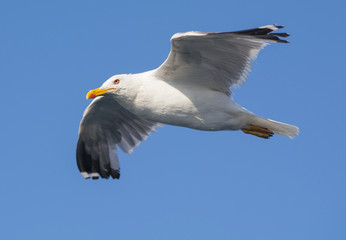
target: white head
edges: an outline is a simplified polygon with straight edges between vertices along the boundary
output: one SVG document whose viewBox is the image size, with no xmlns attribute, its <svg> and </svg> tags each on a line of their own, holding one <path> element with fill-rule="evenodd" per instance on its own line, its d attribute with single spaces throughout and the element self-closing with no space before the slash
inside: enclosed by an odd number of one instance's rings
<svg viewBox="0 0 346 240">
<path fill-rule="evenodd" d="M 103 83 L 101 87 L 90 91 L 87 93 L 86 98 L 89 99 L 94 98 L 101 95 L 108 94 L 120 95 L 125 94 L 127 93 L 132 84 L 130 83 L 132 82 L 130 77 L 128 77 L 132 75 L 130 74 L 122 74 L 120 75 L 115 75 L 111 77 L 106 81 Z"/>
</svg>

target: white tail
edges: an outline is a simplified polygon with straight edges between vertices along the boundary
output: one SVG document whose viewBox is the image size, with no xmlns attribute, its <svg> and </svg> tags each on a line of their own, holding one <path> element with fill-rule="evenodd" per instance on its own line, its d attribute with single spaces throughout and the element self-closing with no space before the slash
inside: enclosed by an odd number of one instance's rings
<svg viewBox="0 0 346 240">
<path fill-rule="evenodd" d="M 253 117 L 250 122 L 250 124 L 256 125 L 261 127 L 266 128 L 273 132 L 273 133 L 281 135 L 286 136 L 292 139 L 293 138 L 297 136 L 299 132 L 299 128 L 295 126 L 283 123 L 268 119 L 263 118 L 253 115 Z"/>
</svg>

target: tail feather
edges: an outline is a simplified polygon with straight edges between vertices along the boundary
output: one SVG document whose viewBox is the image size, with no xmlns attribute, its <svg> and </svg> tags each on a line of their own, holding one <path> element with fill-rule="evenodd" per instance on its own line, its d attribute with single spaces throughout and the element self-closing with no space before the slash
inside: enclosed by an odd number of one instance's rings
<svg viewBox="0 0 346 240">
<path fill-rule="evenodd" d="M 299 132 L 299 128 L 295 126 L 284 123 L 278 122 L 273 120 L 262 118 L 257 116 L 253 116 L 252 120 L 251 120 L 250 124 L 258 126 L 269 129 L 271 131 L 276 134 L 277 134 L 291 138 L 291 139 L 297 136 Z"/>
</svg>

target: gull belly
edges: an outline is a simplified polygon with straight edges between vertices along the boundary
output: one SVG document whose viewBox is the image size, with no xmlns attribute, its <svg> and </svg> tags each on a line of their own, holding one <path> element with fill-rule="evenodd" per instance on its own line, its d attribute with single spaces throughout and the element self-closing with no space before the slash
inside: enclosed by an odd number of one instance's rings
<svg viewBox="0 0 346 240">
<path fill-rule="evenodd" d="M 200 86 L 196 85 L 190 85 L 174 82 L 161 81 L 160 79 L 153 78 L 145 80 L 145 84 L 138 88 L 138 91 L 133 100 L 122 104 L 132 112 L 138 116 L 151 121 L 166 124 L 187 127 L 202 130 L 226 130 L 239 129 L 244 125 L 243 121 L 239 121 L 243 114 L 247 111 L 237 104 L 228 96 L 224 93 Z"/>
</svg>

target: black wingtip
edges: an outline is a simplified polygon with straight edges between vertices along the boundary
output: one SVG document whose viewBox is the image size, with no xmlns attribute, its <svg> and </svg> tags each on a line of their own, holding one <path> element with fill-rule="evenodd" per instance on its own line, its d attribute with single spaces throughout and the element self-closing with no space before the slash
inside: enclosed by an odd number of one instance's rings
<svg viewBox="0 0 346 240">
<path fill-rule="evenodd" d="M 278 37 L 282 37 L 284 38 L 290 36 L 290 34 L 286 33 L 271 33 L 279 29 L 281 29 L 285 27 L 283 25 L 271 24 L 273 25 L 268 25 L 256 28 L 246 30 L 231 32 L 232 33 L 236 34 L 252 36 L 257 38 L 264 39 L 269 41 L 273 41 L 281 43 L 289 43 L 289 41 L 281 39 L 281 38 Z"/>
<path fill-rule="evenodd" d="M 288 37 L 291 35 L 288 33 L 275 33 L 275 35 L 282 37 Z"/>
<path fill-rule="evenodd" d="M 115 169 L 112 169 L 110 164 L 109 163 L 101 166 L 99 165 L 101 164 L 99 155 L 94 159 L 89 152 L 87 150 L 86 145 L 83 141 L 80 138 L 77 144 L 77 152 L 76 150 L 77 164 L 78 168 L 82 175 L 85 179 L 90 179 L 96 180 L 100 178 L 107 179 L 109 179 L 110 175 L 113 179 L 119 179 L 120 177 L 120 171 Z"/>
<path fill-rule="evenodd" d="M 116 178 L 117 179 L 121 178 L 120 177 L 120 171 L 118 170 L 111 169 L 110 172 L 111 177 L 114 179 Z"/>
<path fill-rule="evenodd" d="M 291 42 L 287 40 L 277 39 L 274 41 L 281 43 L 289 43 Z"/>
</svg>

